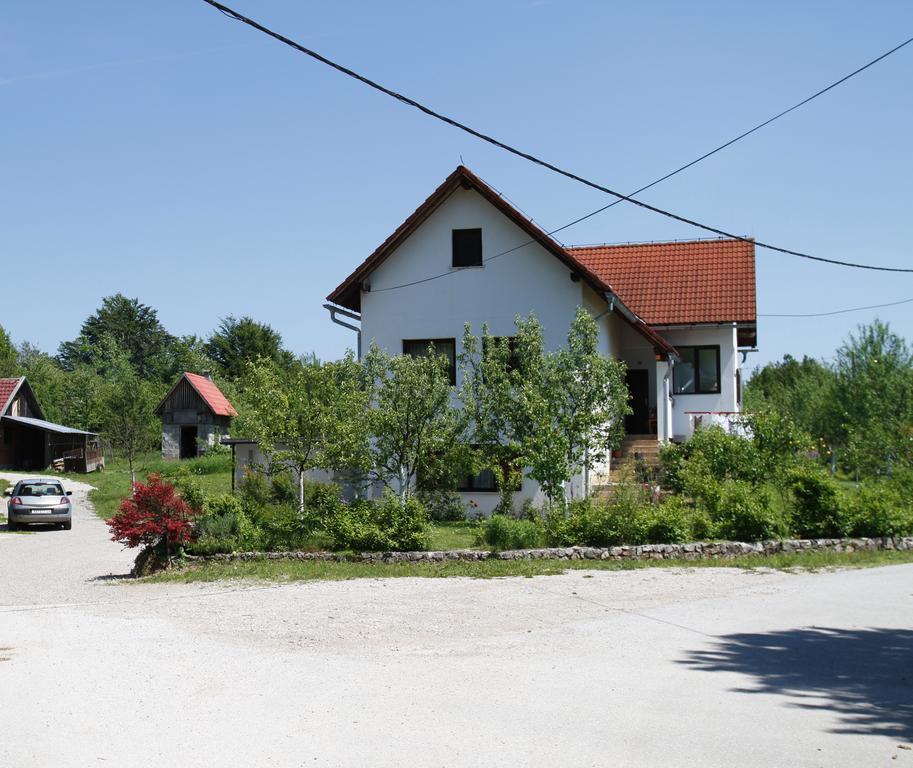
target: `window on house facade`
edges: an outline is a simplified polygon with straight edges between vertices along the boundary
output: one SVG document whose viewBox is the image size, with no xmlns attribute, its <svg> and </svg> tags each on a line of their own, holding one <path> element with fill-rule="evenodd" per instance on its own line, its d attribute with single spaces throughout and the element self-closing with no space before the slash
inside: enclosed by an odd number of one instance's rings
<svg viewBox="0 0 913 768">
<path fill-rule="evenodd" d="M 446 357 L 449 364 L 450 385 L 454 386 L 456 382 L 456 373 L 455 338 L 439 338 L 432 339 L 403 340 L 403 354 L 413 357 L 419 357 L 427 355 L 432 344 L 435 353 Z"/>
<path fill-rule="evenodd" d="M 465 477 L 458 483 L 457 490 L 461 492 L 499 492 L 500 488 L 493 470 L 486 469 L 475 475 Z M 522 487 L 522 476 L 511 490 L 516 493 L 521 491 Z M 507 469 L 509 465 L 505 465 L 505 470 Z"/>
<path fill-rule="evenodd" d="M 481 228 L 474 229 L 452 229 L 452 267 L 460 267 L 483 266 Z"/>
<path fill-rule="evenodd" d="M 680 356 L 680 361 L 675 363 L 673 370 L 673 394 L 718 394 L 720 390 L 720 346 L 676 346 Z"/>
</svg>

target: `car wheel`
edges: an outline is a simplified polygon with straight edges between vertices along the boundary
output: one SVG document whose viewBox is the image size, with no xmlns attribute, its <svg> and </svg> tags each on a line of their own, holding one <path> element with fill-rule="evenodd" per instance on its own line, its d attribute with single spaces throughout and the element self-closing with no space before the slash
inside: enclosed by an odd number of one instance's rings
<svg viewBox="0 0 913 768">
<path fill-rule="evenodd" d="M 62 529 L 65 530 L 71 530 L 72 526 L 72 520 L 62 523 Z"/>
<path fill-rule="evenodd" d="M 9 531 L 16 531 L 17 529 L 17 524 L 11 520 L 8 519 L 8 521 L 7 526 Z"/>
</svg>

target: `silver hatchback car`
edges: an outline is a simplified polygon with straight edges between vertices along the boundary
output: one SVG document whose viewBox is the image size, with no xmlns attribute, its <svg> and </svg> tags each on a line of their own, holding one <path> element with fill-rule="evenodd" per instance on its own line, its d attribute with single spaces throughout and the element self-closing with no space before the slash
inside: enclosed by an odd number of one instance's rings
<svg viewBox="0 0 913 768">
<path fill-rule="evenodd" d="M 9 530 L 16 530 L 19 526 L 27 524 L 55 524 L 68 531 L 72 526 L 72 504 L 70 498 L 72 492 L 64 490 L 60 481 L 55 479 L 29 479 L 18 481 L 14 487 L 5 491 L 5 495 L 9 496 L 7 515 Z"/>
</svg>

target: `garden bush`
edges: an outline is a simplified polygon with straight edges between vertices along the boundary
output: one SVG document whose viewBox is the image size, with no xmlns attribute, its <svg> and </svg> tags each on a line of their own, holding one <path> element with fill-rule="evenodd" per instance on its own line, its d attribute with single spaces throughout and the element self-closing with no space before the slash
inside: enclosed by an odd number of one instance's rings
<svg viewBox="0 0 913 768">
<path fill-rule="evenodd" d="M 800 538 L 822 538 L 839 537 L 847 534 L 848 524 L 846 513 L 846 505 L 841 491 L 836 482 L 822 470 L 812 465 L 796 466 L 787 474 L 786 484 L 792 500 L 791 523 L 792 534 Z"/>
<path fill-rule="evenodd" d="M 682 543 L 708 537 L 709 522 L 679 496 L 671 496 L 657 504 L 645 505 L 641 511 L 642 521 L 639 525 L 646 543 Z"/>
<path fill-rule="evenodd" d="M 479 543 L 487 545 L 495 550 L 506 550 L 535 548 L 543 546 L 545 542 L 545 532 L 542 524 L 529 519 L 519 519 L 501 514 L 494 514 L 482 523 Z"/>
<path fill-rule="evenodd" d="M 894 482 L 878 482 L 863 483 L 855 494 L 850 496 L 847 506 L 847 526 L 851 536 L 876 537 L 884 537 L 913 535 L 913 507 L 909 498 L 910 489 L 902 490 Z"/>
<path fill-rule="evenodd" d="M 566 511 L 559 509 L 550 510 L 546 517 L 546 532 L 549 543 L 558 546 L 582 545 L 603 547 L 626 543 L 644 543 L 646 535 L 646 508 L 649 503 L 649 494 L 642 486 L 635 484 L 620 484 L 613 487 L 611 497 L 605 500 L 598 500 L 591 498 L 572 501 Z"/>
<path fill-rule="evenodd" d="M 428 511 L 430 519 L 434 521 L 463 521 L 466 516 L 466 509 L 459 493 L 453 490 L 438 489 L 434 490 L 420 490 L 417 495 L 418 499 Z"/>
<path fill-rule="evenodd" d="M 427 549 L 430 539 L 429 518 L 427 510 L 414 495 L 403 504 L 395 494 L 387 490 L 382 499 L 373 501 L 360 500 L 349 504 L 339 503 L 325 521 L 325 529 L 332 539 L 335 549 L 363 551 L 406 551 Z"/>
<path fill-rule="evenodd" d="M 176 491 L 174 486 L 163 481 L 159 474 L 150 474 L 146 484 L 136 482 L 133 494 L 122 501 L 117 513 L 107 522 L 112 534 L 112 539 L 130 548 L 142 547 L 135 565 L 135 572 L 140 573 L 167 565 L 172 557 L 191 541 L 193 536 L 192 519 L 200 514 L 201 510 L 191 507 Z"/>
<path fill-rule="evenodd" d="M 257 551 L 263 548 L 265 538 L 262 531 L 252 521 L 248 515 L 240 498 L 229 494 L 220 494 L 206 498 L 204 506 L 204 514 L 194 523 L 195 540 L 189 547 L 189 552 L 199 555 L 240 551 Z"/>
<path fill-rule="evenodd" d="M 788 522 L 780 512 L 773 508 L 768 489 L 741 481 L 729 480 L 719 484 L 719 495 L 714 504 L 714 509 L 711 515 L 718 536 L 724 539 L 750 542 L 771 539 L 787 538 L 789 534 Z"/>
</svg>

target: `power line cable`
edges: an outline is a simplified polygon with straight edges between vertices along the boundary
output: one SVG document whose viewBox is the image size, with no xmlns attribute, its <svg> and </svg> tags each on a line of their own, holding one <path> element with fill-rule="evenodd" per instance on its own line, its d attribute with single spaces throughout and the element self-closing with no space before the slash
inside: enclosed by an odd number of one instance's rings
<svg viewBox="0 0 913 768">
<path fill-rule="evenodd" d="M 501 149 L 584 185 L 663 216 L 727 238 L 754 243 L 757 247 L 818 262 L 867 270 L 906 273 L 913 273 L 913 269 L 909 268 L 879 266 L 843 261 L 809 254 L 741 236 L 658 207 L 619 192 L 560 167 L 484 133 L 432 109 L 425 105 L 364 76 L 274 31 L 214 0 L 202 0 L 230 18 L 241 22 L 370 87 L 449 125 Z M 892 50 L 898 50 L 913 41 L 911 37 Z"/>
<path fill-rule="evenodd" d="M 795 318 L 806 318 L 830 316 L 860 311 L 890 307 L 901 305 L 913 302 L 913 298 L 893 302 L 859 307 L 849 308 L 827 312 L 799 314 L 782 314 L 760 313 L 756 316 L 760 317 Z"/>
</svg>

